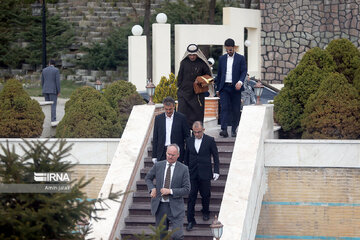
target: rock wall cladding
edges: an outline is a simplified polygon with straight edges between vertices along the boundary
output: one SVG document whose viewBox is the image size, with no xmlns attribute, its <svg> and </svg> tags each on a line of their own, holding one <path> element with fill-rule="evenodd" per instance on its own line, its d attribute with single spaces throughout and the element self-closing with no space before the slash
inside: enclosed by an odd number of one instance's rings
<svg viewBox="0 0 360 240">
<path fill-rule="evenodd" d="M 359 12 L 360 4 L 360 0 L 260 0 L 260 8 L 262 12 L 262 23 L 261 44 L 262 48 L 261 53 L 263 62 L 262 67 L 262 79 L 270 83 L 282 83 L 287 74 L 296 66 L 308 49 L 315 47 L 325 48 L 331 40 L 339 38 L 344 38 L 348 39 L 358 47 L 360 46 L 360 17 Z"/>
</svg>

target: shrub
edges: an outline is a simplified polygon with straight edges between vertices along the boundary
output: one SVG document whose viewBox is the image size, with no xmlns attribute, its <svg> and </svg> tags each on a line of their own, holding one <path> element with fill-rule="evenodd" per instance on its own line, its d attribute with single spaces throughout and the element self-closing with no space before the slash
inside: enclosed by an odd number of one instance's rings
<svg viewBox="0 0 360 240">
<path fill-rule="evenodd" d="M 168 80 L 164 75 L 161 79 L 160 82 L 157 87 L 156 85 L 155 91 L 154 100 L 155 103 L 162 103 L 163 99 L 169 96 L 176 100 L 177 98 L 177 79 L 173 73 L 170 73 Z"/>
<path fill-rule="evenodd" d="M 129 96 L 136 93 L 137 95 L 136 86 L 129 82 L 122 80 L 118 81 L 116 81 L 107 86 L 104 93 L 105 98 L 107 99 L 110 104 L 112 108 L 117 109 L 119 101 L 125 97 Z"/>
<path fill-rule="evenodd" d="M 355 88 L 350 84 L 348 82 L 344 75 L 337 73 L 332 73 L 329 77 L 323 80 L 317 92 L 310 97 L 308 102 L 305 107 L 304 118 L 302 121 L 302 125 L 304 129 L 303 138 L 337 139 L 356 139 L 360 137 L 360 98 Z"/>
<path fill-rule="evenodd" d="M 301 124 L 301 120 L 305 104 L 306 104 L 310 95 L 316 92 L 321 82 L 330 73 L 334 71 L 335 67 L 335 63 L 329 53 L 317 47 L 316 48 L 310 49 L 304 56 L 297 67 L 291 71 L 284 81 L 284 88 L 280 91 L 279 95 L 275 97 L 274 104 L 275 120 L 281 125 L 285 135 L 293 137 L 300 137 L 302 132 Z"/>
<path fill-rule="evenodd" d="M 355 72 L 353 82 L 354 87 L 356 88 L 360 96 L 360 66 Z"/>
<path fill-rule="evenodd" d="M 116 200 L 123 194 L 120 192 L 110 192 L 108 198 L 88 199 L 83 189 L 93 180 L 85 181 L 83 177 L 79 179 L 69 179 L 72 181 L 64 183 L 71 186 L 68 191 L 58 192 L 49 190 L 49 192 L 39 193 L 33 188 L 34 192 L 12 193 L 0 193 L 0 239 L 25 239 L 29 240 L 42 239 L 85 239 L 86 234 L 91 230 L 91 224 L 87 229 L 79 227 L 79 225 L 85 225 L 89 219 L 99 220 L 98 213 L 109 209 L 104 202 L 106 200 Z M 74 165 L 69 162 L 64 160 L 70 153 L 71 147 L 66 145 L 66 142 L 60 140 L 47 147 L 48 141 L 42 141 L 26 142 L 20 145 L 23 149 L 21 156 L 16 153 L 14 148 L 10 148 L 8 143 L 6 147 L 0 144 L 0 177 L 2 184 L 17 184 L 36 185 L 31 183 L 34 178 L 34 172 L 63 172 L 72 173 Z M 39 183 L 55 187 L 56 183 L 50 184 L 44 181 Z M 94 208 L 95 203 L 97 207 Z"/>
<path fill-rule="evenodd" d="M 115 110 L 110 105 L 103 95 L 91 87 L 86 86 L 76 89 L 70 97 L 70 99 L 65 106 L 65 115 L 57 127 L 56 137 L 77 138 L 97 138 L 120 137 L 123 130 L 119 121 Z"/>
<path fill-rule="evenodd" d="M 125 129 L 126 124 L 128 120 L 130 114 L 134 105 L 140 105 L 145 103 L 145 102 L 141 96 L 137 93 L 134 93 L 130 95 L 123 98 L 119 100 L 118 105 L 118 109 L 119 117 L 121 124 L 121 126 Z"/>
<path fill-rule="evenodd" d="M 45 116 L 39 104 L 36 100 L 32 100 L 28 94 L 24 90 L 21 83 L 15 79 L 9 79 L 4 86 L 4 87 L 0 93 L 0 137 L 9 138 L 25 138 L 38 137 L 41 135 L 43 128 L 43 124 Z"/>
<path fill-rule="evenodd" d="M 358 49 L 347 39 L 337 39 L 331 41 L 325 50 L 331 54 L 336 64 L 336 72 L 342 73 L 347 79 L 352 84 L 354 76 L 356 69 L 360 68 L 360 53 Z"/>
</svg>

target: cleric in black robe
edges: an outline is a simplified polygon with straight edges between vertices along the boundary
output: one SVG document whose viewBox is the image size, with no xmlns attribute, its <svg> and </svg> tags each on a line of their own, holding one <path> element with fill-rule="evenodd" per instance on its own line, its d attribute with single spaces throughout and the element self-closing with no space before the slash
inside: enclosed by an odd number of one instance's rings
<svg viewBox="0 0 360 240">
<path fill-rule="evenodd" d="M 201 51 L 195 44 L 190 44 L 181 62 L 180 67 L 178 74 L 178 89 L 177 93 L 178 99 L 178 111 L 185 115 L 189 126 L 192 126 L 195 121 L 199 121 L 203 122 L 204 118 L 205 93 L 195 94 L 193 87 L 193 84 L 197 76 L 207 75 L 205 74 L 212 76 L 211 69 L 209 65 L 207 60 Z"/>
</svg>

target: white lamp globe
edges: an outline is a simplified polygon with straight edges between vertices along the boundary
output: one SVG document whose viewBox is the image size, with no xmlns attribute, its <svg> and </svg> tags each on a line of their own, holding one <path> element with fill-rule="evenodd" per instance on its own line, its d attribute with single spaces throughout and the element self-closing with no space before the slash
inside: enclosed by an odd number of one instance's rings
<svg viewBox="0 0 360 240">
<path fill-rule="evenodd" d="M 131 28 L 133 29 L 131 30 L 133 35 L 136 36 L 141 36 L 143 32 L 143 28 L 139 25 L 135 25 Z"/>
<path fill-rule="evenodd" d="M 245 46 L 247 47 L 251 46 L 251 41 L 250 40 L 246 40 L 244 43 Z"/>
<path fill-rule="evenodd" d="M 158 15 L 157 13 L 156 19 L 157 23 L 163 24 L 167 22 L 167 15 L 163 13 L 159 13 Z"/>
</svg>

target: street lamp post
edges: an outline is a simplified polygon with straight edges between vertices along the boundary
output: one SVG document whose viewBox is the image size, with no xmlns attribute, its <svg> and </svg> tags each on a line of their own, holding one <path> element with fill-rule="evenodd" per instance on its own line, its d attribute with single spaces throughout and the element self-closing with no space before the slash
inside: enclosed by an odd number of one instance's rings
<svg viewBox="0 0 360 240">
<path fill-rule="evenodd" d="M 153 84 L 151 79 L 149 79 L 147 84 L 146 87 L 147 94 L 149 95 L 149 100 L 148 105 L 154 105 L 153 98 L 155 91 L 155 85 Z"/>
<path fill-rule="evenodd" d="M 259 79 L 256 84 L 254 86 L 255 96 L 256 94 L 257 100 L 256 105 L 261 105 L 260 98 L 260 97 L 262 94 L 264 86 Z"/>
<path fill-rule="evenodd" d="M 217 215 L 215 215 L 215 218 L 213 222 L 210 226 L 213 236 L 214 237 L 218 240 L 221 238 L 223 231 L 223 224 L 219 221 L 218 220 Z"/>
<path fill-rule="evenodd" d="M 42 0 L 42 68 L 44 69 L 46 67 L 47 63 L 47 59 L 46 44 L 46 4 L 45 0 Z"/>
</svg>

